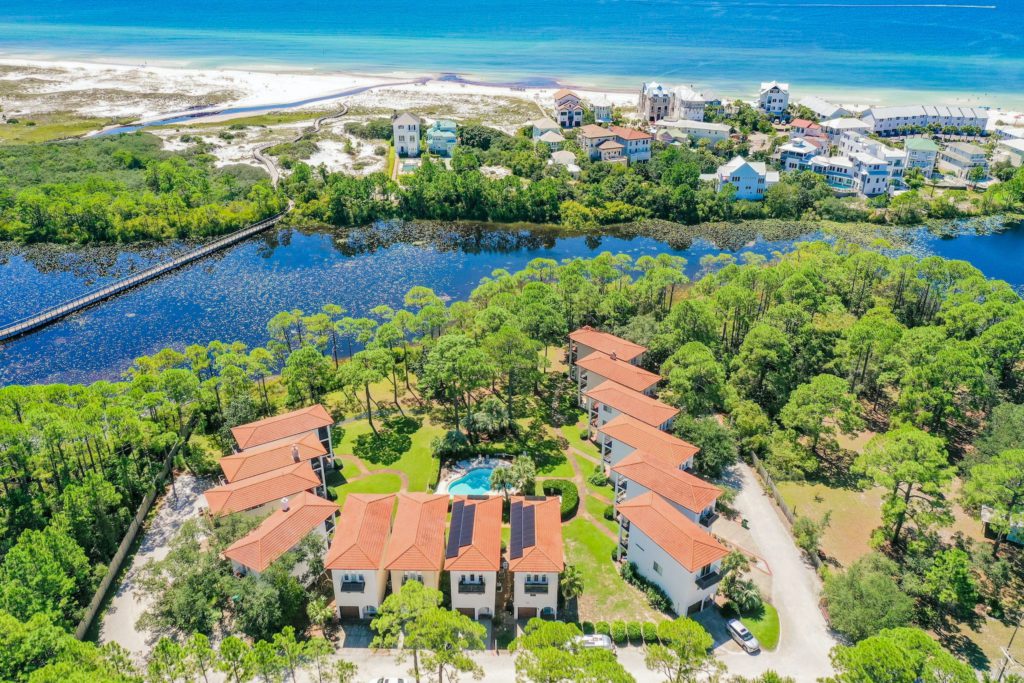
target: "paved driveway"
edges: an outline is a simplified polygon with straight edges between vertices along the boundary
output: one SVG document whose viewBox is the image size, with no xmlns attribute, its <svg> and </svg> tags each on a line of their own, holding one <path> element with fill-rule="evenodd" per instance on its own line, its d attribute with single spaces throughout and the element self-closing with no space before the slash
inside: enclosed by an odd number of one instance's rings
<svg viewBox="0 0 1024 683">
<path fill-rule="evenodd" d="M 814 681 L 833 672 L 828 653 L 836 643 L 818 606 L 821 583 L 815 571 L 795 545 L 788 528 L 772 501 L 763 491 L 758 477 L 748 465 L 740 464 L 734 470 L 740 489 L 734 504 L 742 517 L 747 519 L 753 541 L 757 547 L 752 549 L 768 564 L 772 575 L 771 603 L 777 608 L 780 619 L 780 641 L 776 650 L 755 655 L 747 654 L 728 638 L 722 626 L 709 618 L 709 624 L 716 641 L 716 653 L 728 667 L 730 673 L 751 676 L 772 669 L 781 674 L 791 676 L 801 683 Z"/>
</svg>

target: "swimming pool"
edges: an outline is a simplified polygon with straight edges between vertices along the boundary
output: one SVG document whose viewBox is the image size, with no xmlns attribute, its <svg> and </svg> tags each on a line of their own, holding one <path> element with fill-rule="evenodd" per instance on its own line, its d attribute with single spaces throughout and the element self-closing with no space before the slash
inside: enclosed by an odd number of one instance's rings
<svg viewBox="0 0 1024 683">
<path fill-rule="evenodd" d="M 454 495 L 484 495 L 490 493 L 491 489 L 490 478 L 495 467 L 480 467 L 471 470 L 461 477 L 451 482 L 448 486 L 448 493 Z"/>
</svg>

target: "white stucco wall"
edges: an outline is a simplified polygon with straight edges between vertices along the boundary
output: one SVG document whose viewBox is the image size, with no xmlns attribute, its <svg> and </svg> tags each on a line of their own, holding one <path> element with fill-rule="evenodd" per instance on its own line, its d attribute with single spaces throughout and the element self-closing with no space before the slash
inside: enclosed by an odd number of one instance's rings
<svg viewBox="0 0 1024 683">
<path fill-rule="evenodd" d="M 513 574 L 514 582 L 513 600 L 516 618 L 519 619 L 519 609 L 523 607 L 538 609 L 536 616 L 541 616 L 541 610 L 549 607 L 553 614 L 557 611 L 558 593 L 558 573 L 551 572 L 547 573 L 531 572 L 517 572 Z M 527 576 L 535 576 L 546 577 L 548 589 L 548 593 L 537 593 L 531 594 L 526 592 L 526 582 Z"/>
<path fill-rule="evenodd" d="M 494 616 L 496 601 L 496 572 L 472 572 L 450 571 L 452 609 L 469 608 L 474 610 L 474 618 L 479 618 L 485 614 Z M 459 581 L 463 578 L 472 575 L 477 577 L 484 576 L 485 589 L 483 593 L 460 593 L 458 589 Z"/>
<path fill-rule="evenodd" d="M 331 570 L 336 606 L 359 607 L 361 618 L 369 618 L 378 610 L 383 600 L 387 585 L 387 570 L 368 571 L 362 570 L 343 571 L 345 570 Z M 350 592 L 341 592 L 342 581 L 346 573 L 352 576 L 361 575 L 365 581 L 365 588 L 362 593 Z"/>
<path fill-rule="evenodd" d="M 627 550 L 627 559 L 636 565 L 640 574 L 661 586 L 673 603 L 673 610 L 680 615 L 685 615 L 688 607 L 699 600 L 713 597 L 717 589 L 716 583 L 701 591 L 696 584 L 696 574 L 690 572 L 682 566 L 635 525 L 631 525 Z M 654 562 L 659 565 L 661 572 L 654 571 Z M 716 570 L 720 563 L 714 563 Z"/>
<path fill-rule="evenodd" d="M 407 573 L 411 577 L 421 581 L 425 587 L 437 590 L 439 589 L 439 571 L 409 572 L 398 570 L 392 570 L 390 573 L 391 579 L 391 583 L 393 591 L 400 590 L 403 584 L 403 580 Z"/>
</svg>

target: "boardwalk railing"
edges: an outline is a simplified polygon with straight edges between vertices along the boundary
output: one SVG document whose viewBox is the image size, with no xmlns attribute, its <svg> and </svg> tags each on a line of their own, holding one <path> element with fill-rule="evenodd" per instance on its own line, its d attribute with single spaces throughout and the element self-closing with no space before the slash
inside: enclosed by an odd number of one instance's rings
<svg viewBox="0 0 1024 683">
<path fill-rule="evenodd" d="M 134 275 L 12 323 L 0 328 L 0 341 L 7 340 L 46 326 L 82 309 L 111 297 L 213 253 L 269 228 L 279 222 L 286 212 L 283 212 L 189 251 L 170 260 L 150 267 Z"/>
</svg>

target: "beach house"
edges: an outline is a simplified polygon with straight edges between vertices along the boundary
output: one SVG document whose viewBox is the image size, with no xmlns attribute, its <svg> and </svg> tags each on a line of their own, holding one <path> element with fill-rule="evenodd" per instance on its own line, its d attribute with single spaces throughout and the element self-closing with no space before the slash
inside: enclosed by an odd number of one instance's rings
<svg viewBox="0 0 1024 683">
<path fill-rule="evenodd" d="M 704 95 L 688 86 L 677 86 L 672 92 L 671 116 L 665 118 L 673 118 L 679 120 L 704 121 L 706 102 Z"/>
<path fill-rule="evenodd" d="M 636 450 L 610 468 L 615 496 L 615 503 L 619 504 L 650 492 L 660 496 L 691 521 L 705 528 L 709 527 L 715 518 L 716 501 L 722 492 L 719 488 L 671 464 L 663 458 L 642 450 Z"/>
<path fill-rule="evenodd" d="M 337 614 L 342 619 L 373 618 L 384 600 L 389 578 L 383 562 L 391 534 L 391 520 L 395 499 L 395 494 L 371 494 L 351 493 L 346 499 L 338 523 L 338 529 L 325 558 L 324 568 L 331 573 Z"/>
<path fill-rule="evenodd" d="M 758 103 L 758 108 L 772 118 L 779 119 L 785 117 L 789 102 L 789 84 L 775 81 L 761 83 L 759 92 Z"/>
<path fill-rule="evenodd" d="M 597 124 L 608 124 L 612 122 L 613 112 L 613 104 L 606 96 L 598 96 L 588 101 L 595 121 Z"/>
<path fill-rule="evenodd" d="M 643 131 L 613 125 L 606 128 L 593 124 L 582 126 L 577 134 L 576 141 L 587 155 L 593 160 L 610 161 L 617 161 L 624 158 L 630 163 L 645 161 L 650 159 L 653 136 Z"/>
<path fill-rule="evenodd" d="M 769 170 L 764 162 L 756 162 L 748 161 L 739 155 L 719 167 L 714 174 L 702 174 L 700 179 L 714 182 L 716 191 L 720 192 L 727 186 L 735 187 L 735 199 L 758 201 L 763 199 L 767 189 L 779 181 L 779 171 Z"/>
<path fill-rule="evenodd" d="M 561 525 L 560 500 L 556 497 L 515 496 L 511 498 L 510 513 L 510 539 L 508 545 L 508 570 L 512 577 L 514 614 L 516 619 L 526 619 L 537 617 L 552 619 L 556 616 L 559 591 L 559 575 L 565 568 Z"/>
<path fill-rule="evenodd" d="M 827 135 L 830 140 L 835 144 L 843 133 L 850 132 L 854 132 L 865 133 L 870 132 L 870 125 L 860 119 L 843 117 L 844 118 L 831 119 L 824 121 L 820 124 L 823 132 Z"/>
<path fill-rule="evenodd" d="M 607 381 L 584 393 L 585 403 L 591 429 L 596 430 L 620 415 L 626 415 L 655 428 L 666 430 L 670 428 L 674 419 L 680 411 L 676 408 L 660 401 L 611 381 Z"/>
<path fill-rule="evenodd" d="M 286 553 L 294 549 L 310 534 L 316 534 L 326 541 L 334 527 L 334 519 L 339 507 L 335 503 L 307 492 L 302 492 L 292 497 L 283 499 L 280 503 L 280 507 L 251 532 L 233 543 L 223 551 L 222 556 L 231 561 L 234 572 L 240 575 L 258 575 Z M 306 565 L 299 563 L 292 569 L 293 574 L 300 575 L 306 571 Z"/>
<path fill-rule="evenodd" d="M 908 137 L 903 144 L 907 154 L 906 168 L 919 168 L 927 178 L 934 173 L 939 148 L 937 143 L 926 137 Z"/>
<path fill-rule="evenodd" d="M 502 541 L 501 536 L 503 499 L 499 496 L 455 496 L 452 503 L 451 517 L 447 546 L 445 550 L 445 569 L 449 572 L 452 609 L 472 618 L 493 617 L 496 604 L 496 587 L 502 559 Z"/>
<path fill-rule="evenodd" d="M 1012 166 L 1017 167 L 1024 165 L 1024 140 L 1014 139 L 1000 140 L 997 146 L 997 153 L 1000 157 L 1009 161 Z"/>
<path fill-rule="evenodd" d="M 546 117 L 542 117 L 533 121 L 529 124 L 532 128 L 532 136 L 534 141 L 538 141 L 541 137 L 547 133 L 560 133 L 561 128 L 557 122 L 550 118 Z"/>
<path fill-rule="evenodd" d="M 322 404 L 314 405 L 231 428 L 231 432 L 239 450 L 244 451 L 258 447 L 273 444 L 291 443 L 305 436 L 315 434 L 326 452 L 325 464 L 333 467 L 334 457 L 331 435 L 331 429 L 334 424 L 334 419 Z"/>
<path fill-rule="evenodd" d="M 796 137 L 778 147 L 776 151 L 776 157 L 783 170 L 788 171 L 805 170 L 810 167 L 811 159 L 822 154 L 827 154 L 828 139 Z"/>
<path fill-rule="evenodd" d="M 417 157 L 420 153 L 420 142 L 421 122 L 418 116 L 406 112 L 392 116 L 392 141 L 396 154 L 401 157 Z"/>
<path fill-rule="evenodd" d="M 656 122 L 655 129 L 660 138 L 661 133 L 668 132 L 675 136 L 684 136 L 691 141 L 707 140 L 712 145 L 729 138 L 731 130 L 730 126 L 726 124 L 687 120 L 665 119 Z"/>
<path fill-rule="evenodd" d="M 890 135 L 900 133 L 908 129 L 936 126 L 940 128 L 952 127 L 957 128 L 971 127 L 984 130 L 988 121 L 988 111 L 984 109 L 951 105 L 911 105 L 901 106 L 872 107 L 864 111 L 860 119 L 869 125 L 871 131 L 880 135 Z"/>
<path fill-rule="evenodd" d="M 985 149 L 973 144 L 964 142 L 953 142 L 945 145 L 938 153 L 937 166 L 939 170 L 965 180 L 973 168 L 982 168 L 987 175 L 988 169 L 988 162 Z"/>
<path fill-rule="evenodd" d="M 621 415 L 606 422 L 595 430 L 596 438 L 605 466 L 612 467 L 637 450 L 641 450 L 655 457 L 660 458 L 676 469 L 689 470 L 693 468 L 694 458 L 699 452 L 699 448 L 673 435 L 627 415 Z"/>
<path fill-rule="evenodd" d="M 812 158 L 808 170 L 825 177 L 826 181 L 832 189 L 840 193 L 856 193 L 857 189 L 855 185 L 855 162 L 849 158 L 842 156 L 834 156 L 820 155 Z"/>
<path fill-rule="evenodd" d="M 426 132 L 427 149 L 433 154 L 446 157 L 450 157 L 457 142 L 457 126 L 455 122 L 447 119 L 441 119 L 434 122 Z"/>
<path fill-rule="evenodd" d="M 555 152 L 561 149 L 562 146 L 565 142 L 565 138 L 558 132 L 554 131 L 550 131 L 543 134 L 538 141 L 548 146 L 551 151 Z"/>
<path fill-rule="evenodd" d="M 650 123 L 673 117 L 673 94 L 670 89 L 657 82 L 643 82 L 639 96 L 637 112 L 641 119 Z"/>
<path fill-rule="evenodd" d="M 662 497 L 652 491 L 624 501 L 617 506 L 619 521 L 618 554 L 636 567 L 637 573 L 659 586 L 668 596 L 676 614 L 689 615 L 700 611 L 712 603 L 721 577 L 721 562 L 729 551 L 702 527 L 692 521 Z"/>
<path fill-rule="evenodd" d="M 569 334 L 569 344 L 567 361 L 570 369 L 569 376 L 576 379 L 576 362 L 596 351 L 609 356 L 613 355 L 619 360 L 639 366 L 646 348 L 642 346 L 608 333 L 596 329 L 590 326 L 584 326 Z"/>
<path fill-rule="evenodd" d="M 572 91 L 565 89 L 560 89 L 554 93 L 554 105 L 555 117 L 562 128 L 575 128 L 583 125 L 584 111 L 581 99 L 577 94 Z"/>
<path fill-rule="evenodd" d="M 415 580 L 432 589 L 440 589 L 441 572 L 444 566 L 444 535 L 447 518 L 449 500 L 447 495 L 420 493 L 399 493 L 397 499 L 397 506 L 394 517 L 392 536 L 389 542 L 384 567 L 389 573 L 393 592 L 399 590 L 406 581 Z"/>
<path fill-rule="evenodd" d="M 790 121 L 790 127 L 791 137 L 804 137 L 808 136 L 815 137 L 820 137 L 824 135 L 823 131 L 820 124 L 806 119 L 797 118 Z"/>
<path fill-rule="evenodd" d="M 804 107 L 813 112 L 819 121 L 851 116 L 852 112 L 842 107 L 817 96 L 806 96 L 797 101 L 797 105 Z"/>
<path fill-rule="evenodd" d="M 885 190 L 901 187 L 906 167 L 907 153 L 905 149 L 894 148 L 858 132 L 846 131 L 840 137 L 838 141 L 839 152 L 854 159 L 859 152 L 884 162 L 887 179 Z M 866 195 L 871 196 L 872 192 L 865 192 Z"/>
<path fill-rule="evenodd" d="M 573 178 L 577 178 L 581 170 L 574 153 L 566 150 L 560 150 L 552 153 L 547 163 L 553 165 L 564 167 Z"/>
</svg>

